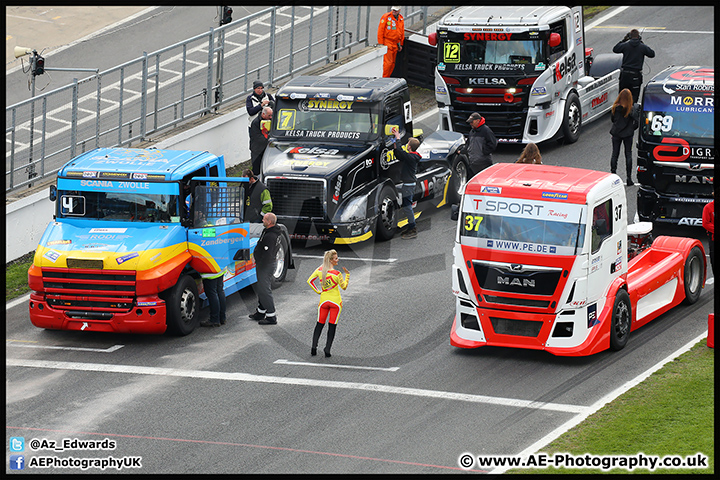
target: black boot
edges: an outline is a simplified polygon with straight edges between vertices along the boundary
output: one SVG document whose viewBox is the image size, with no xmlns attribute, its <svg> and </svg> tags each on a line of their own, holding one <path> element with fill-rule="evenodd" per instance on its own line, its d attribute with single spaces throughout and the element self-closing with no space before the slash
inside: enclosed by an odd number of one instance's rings
<svg viewBox="0 0 720 480">
<path fill-rule="evenodd" d="M 321 333 L 322 330 L 324 326 L 325 325 L 317 321 L 314 331 L 313 335 L 311 351 L 311 355 L 313 356 L 317 355 L 317 347 Z"/>
<path fill-rule="evenodd" d="M 334 339 L 336 328 L 336 324 L 329 324 L 328 329 L 326 345 L 324 349 L 325 357 L 331 357 L 330 350 Z"/>
</svg>

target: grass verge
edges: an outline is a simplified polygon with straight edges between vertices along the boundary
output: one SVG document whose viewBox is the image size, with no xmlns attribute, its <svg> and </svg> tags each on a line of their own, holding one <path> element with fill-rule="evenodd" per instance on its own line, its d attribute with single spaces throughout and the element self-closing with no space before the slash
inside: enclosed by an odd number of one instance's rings
<svg viewBox="0 0 720 480">
<path fill-rule="evenodd" d="M 657 468 L 651 471 L 646 468 L 635 468 L 631 473 L 678 474 L 714 474 L 714 349 L 708 348 L 704 339 L 687 352 L 668 364 L 637 386 L 619 397 L 589 417 L 583 422 L 543 448 L 542 452 L 552 456 L 559 453 L 569 453 L 579 457 L 588 453 L 594 456 L 624 456 L 642 453 L 646 456 L 693 458 L 699 452 L 707 457 L 707 468 Z M 628 473 L 628 469 L 618 468 L 607 470 L 596 468 L 551 468 L 515 469 L 507 473 L 556 474 L 567 474 Z"/>
<path fill-rule="evenodd" d="M 6 302 L 30 292 L 28 285 L 28 270 L 32 263 L 35 252 L 31 252 L 13 261 L 6 264 Z"/>
</svg>

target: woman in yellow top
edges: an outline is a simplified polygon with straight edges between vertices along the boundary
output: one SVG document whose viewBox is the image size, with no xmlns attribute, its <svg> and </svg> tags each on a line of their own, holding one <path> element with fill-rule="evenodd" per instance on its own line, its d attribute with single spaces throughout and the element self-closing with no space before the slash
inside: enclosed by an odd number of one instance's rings
<svg viewBox="0 0 720 480">
<path fill-rule="evenodd" d="M 327 319 L 329 318 L 327 341 L 324 351 L 326 357 L 331 357 L 330 350 L 335 334 L 336 325 L 342 308 L 342 301 L 339 288 L 346 289 L 349 281 L 349 271 L 343 267 L 345 275 L 344 281 L 342 273 L 335 269 L 339 260 L 336 250 L 330 250 L 325 252 L 322 266 L 315 270 L 308 279 L 307 282 L 314 291 L 321 295 L 318 307 L 318 320 L 314 331 L 311 352 L 313 356 L 317 354 L 317 346 L 321 332 Z"/>
</svg>

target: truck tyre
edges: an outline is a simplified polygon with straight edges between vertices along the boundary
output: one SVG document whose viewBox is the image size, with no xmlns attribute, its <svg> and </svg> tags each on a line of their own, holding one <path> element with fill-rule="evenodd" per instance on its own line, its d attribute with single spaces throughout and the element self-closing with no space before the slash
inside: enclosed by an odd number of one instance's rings
<svg viewBox="0 0 720 480">
<path fill-rule="evenodd" d="M 276 267 L 273 273 L 271 285 L 272 289 L 278 288 L 282 283 L 286 277 L 290 261 L 289 258 L 290 250 L 285 235 L 280 235 L 278 238 L 278 249 L 276 255 Z"/>
<path fill-rule="evenodd" d="M 199 310 L 200 306 L 197 286 L 195 281 L 190 275 L 182 275 L 175 286 L 165 291 L 163 297 L 166 303 L 166 318 L 167 332 L 173 335 L 180 336 L 184 336 L 193 332 L 197 327 L 199 319 Z"/>
<path fill-rule="evenodd" d="M 378 207 L 378 214 L 376 232 L 377 238 L 382 241 L 390 240 L 394 235 L 397 229 L 397 208 L 395 190 L 387 185 L 382 188 Z"/>
<path fill-rule="evenodd" d="M 699 298 L 701 293 L 704 273 L 705 269 L 705 263 L 700 248 L 695 245 L 690 251 L 685 261 L 684 268 L 684 282 L 685 298 L 684 303 L 689 305 L 695 303 Z"/>
<path fill-rule="evenodd" d="M 579 137 L 581 124 L 581 111 L 579 97 L 574 93 L 570 93 L 566 101 L 562 127 L 564 142 L 567 143 L 573 143 L 577 141 Z"/>
<path fill-rule="evenodd" d="M 450 184 L 448 188 L 447 201 L 450 204 L 457 204 L 460 202 L 462 189 L 469 179 L 468 177 L 469 173 L 467 158 L 465 156 L 457 154 L 454 158 L 452 164 L 452 170 L 450 180 Z"/>
<path fill-rule="evenodd" d="M 613 307 L 610 332 L 610 348 L 616 351 L 621 350 L 627 344 L 630 332 L 632 316 L 630 297 L 626 290 L 620 289 L 617 293 Z"/>
</svg>

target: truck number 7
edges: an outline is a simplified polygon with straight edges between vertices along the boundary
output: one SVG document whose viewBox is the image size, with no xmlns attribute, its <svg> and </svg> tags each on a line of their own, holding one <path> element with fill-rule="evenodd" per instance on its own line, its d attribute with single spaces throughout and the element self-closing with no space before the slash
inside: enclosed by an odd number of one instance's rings
<svg viewBox="0 0 720 480">
<path fill-rule="evenodd" d="M 480 224 L 484 218 L 478 215 L 472 216 L 474 215 L 466 215 L 465 220 L 465 224 L 464 226 L 466 231 L 478 231 Z"/>
</svg>

